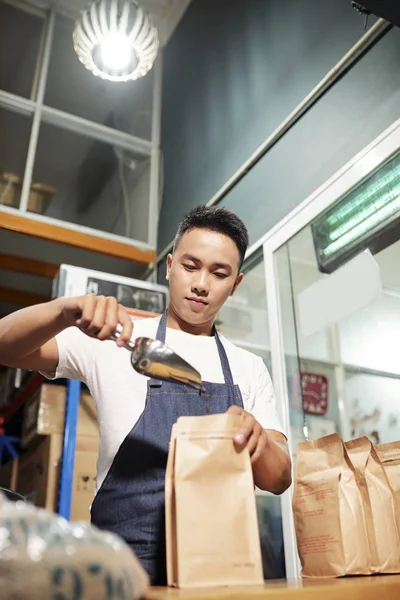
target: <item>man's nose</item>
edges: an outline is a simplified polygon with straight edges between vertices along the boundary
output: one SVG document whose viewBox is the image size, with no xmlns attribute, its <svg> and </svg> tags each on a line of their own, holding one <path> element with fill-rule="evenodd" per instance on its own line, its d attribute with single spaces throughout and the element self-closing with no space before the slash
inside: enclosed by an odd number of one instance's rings
<svg viewBox="0 0 400 600">
<path fill-rule="evenodd" d="M 204 271 L 198 271 L 197 274 L 196 278 L 192 281 L 192 290 L 197 293 L 201 294 L 208 293 L 209 289 L 208 276 Z"/>
</svg>

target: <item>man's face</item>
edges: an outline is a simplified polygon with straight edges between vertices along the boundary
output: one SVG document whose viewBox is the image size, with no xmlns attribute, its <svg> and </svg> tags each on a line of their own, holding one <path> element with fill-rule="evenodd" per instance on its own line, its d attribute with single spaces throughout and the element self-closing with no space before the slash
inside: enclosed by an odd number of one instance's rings
<svg viewBox="0 0 400 600">
<path fill-rule="evenodd" d="M 167 276 L 170 282 L 170 305 L 175 314 L 185 322 L 195 326 L 204 324 L 212 323 L 220 308 L 229 296 L 233 294 L 243 277 L 243 274 L 238 274 L 239 262 L 239 253 L 236 245 L 232 239 L 225 235 L 204 229 L 193 229 L 188 231 L 183 235 L 174 255 L 168 255 L 167 264 Z"/>
</svg>

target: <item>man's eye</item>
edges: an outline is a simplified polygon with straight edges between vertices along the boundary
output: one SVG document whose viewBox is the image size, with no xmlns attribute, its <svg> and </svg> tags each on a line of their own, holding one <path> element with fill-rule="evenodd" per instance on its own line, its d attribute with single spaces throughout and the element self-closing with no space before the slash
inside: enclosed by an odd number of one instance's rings
<svg viewBox="0 0 400 600">
<path fill-rule="evenodd" d="M 214 273 L 215 276 L 220 279 L 224 279 L 228 277 L 228 275 L 223 273 L 215 272 L 217 273 Z"/>
<path fill-rule="evenodd" d="M 193 271 L 197 268 L 193 265 L 183 264 L 185 265 L 183 265 L 186 270 L 191 271 Z"/>
</svg>

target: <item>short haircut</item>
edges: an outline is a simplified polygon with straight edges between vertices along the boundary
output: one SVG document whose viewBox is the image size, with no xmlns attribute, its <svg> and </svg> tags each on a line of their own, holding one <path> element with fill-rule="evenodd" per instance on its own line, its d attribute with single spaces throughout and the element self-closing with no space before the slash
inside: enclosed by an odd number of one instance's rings
<svg viewBox="0 0 400 600">
<path fill-rule="evenodd" d="M 184 218 L 179 226 L 175 237 L 173 251 L 174 253 L 184 234 L 189 231 L 195 229 L 204 229 L 225 235 L 233 240 L 237 247 L 239 254 L 239 269 L 241 268 L 249 242 L 247 229 L 241 219 L 234 213 L 222 207 L 214 207 L 200 206 L 191 210 Z"/>
</svg>

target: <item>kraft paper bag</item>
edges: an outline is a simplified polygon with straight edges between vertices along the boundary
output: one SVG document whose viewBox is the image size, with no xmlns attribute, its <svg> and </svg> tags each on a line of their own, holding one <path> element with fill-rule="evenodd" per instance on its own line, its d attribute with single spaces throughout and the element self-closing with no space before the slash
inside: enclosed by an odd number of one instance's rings
<svg viewBox="0 0 400 600">
<path fill-rule="evenodd" d="M 168 585 L 185 588 L 211 586 L 263 584 L 263 575 L 254 486 L 250 458 L 247 447 L 238 452 L 233 443 L 233 434 L 241 424 L 240 415 L 224 414 L 179 418 L 172 430 L 166 476 L 166 524 Z"/>
<path fill-rule="evenodd" d="M 293 502 L 293 510 L 299 556 L 302 564 L 302 576 L 307 577 L 332 577 L 370 573 L 370 554 L 361 494 L 357 484 L 355 471 L 349 459 L 340 436 L 336 433 L 314 441 L 303 442 L 298 445 Z"/>
<path fill-rule="evenodd" d="M 399 532 L 400 530 L 400 441 L 376 445 L 375 449 L 382 464 L 389 481 L 390 486 L 393 491 L 395 503 L 396 516 Z"/>
<path fill-rule="evenodd" d="M 400 571 L 400 543 L 394 504 L 394 495 L 381 462 L 370 440 L 366 436 L 345 443 L 345 447 L 356 472 L 363 501 L 371 556 L 371 573 L 395 573 Z"/>
</svg>

